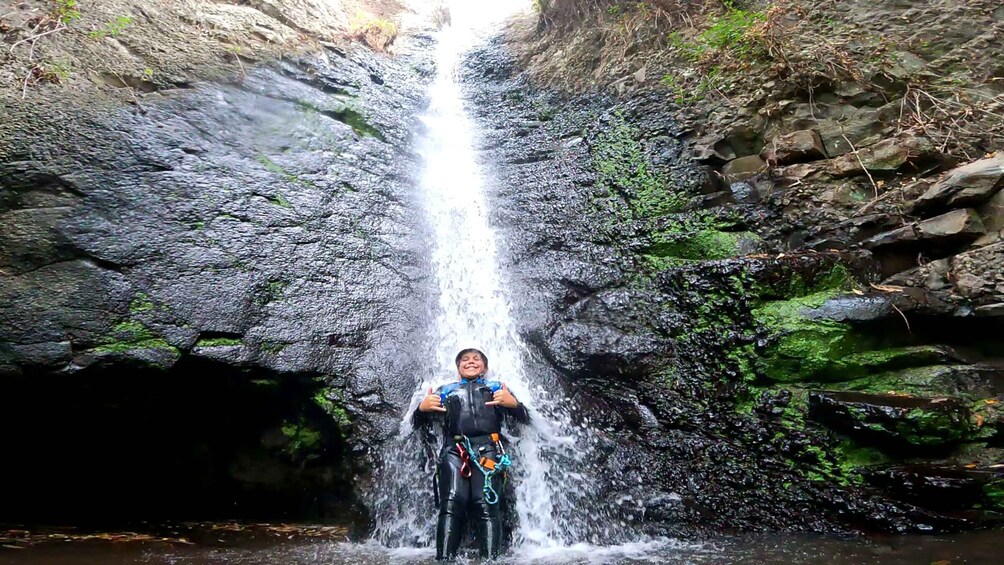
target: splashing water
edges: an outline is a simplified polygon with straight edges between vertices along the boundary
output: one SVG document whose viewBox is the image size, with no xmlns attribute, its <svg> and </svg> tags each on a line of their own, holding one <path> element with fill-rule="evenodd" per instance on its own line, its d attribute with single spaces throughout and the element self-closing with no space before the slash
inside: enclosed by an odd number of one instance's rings
<svg viewBox="0 0 1004 565">
<path fill-rule="evenodd" d="M 532 424 L 525 429 L 508 431 L 511 437 L 518 523 L 513 542 L 526 550 L 580 547 L 573 544 L 619 541 L 622 537 L 610 532 L 623 530 L 597 511 L 597 489 L 587 469 L 588 438 L 583 429 L 572 424 L 557 386 L 545 386 L 548 374 L 542 362 L 536 361 L 516 332 L 512 321 L 513 303 L 505 288 L 505 274 L 500 272 L 496 246 L 497 237 L 490 225 L 483 181 L 472 142 L 476 133 L 464 110 L 462 92 L 455 75 L 464 53 L 483 37 L 479 32 L 497 30 L 500 21 L 526 5 L 525 1 L 501 0 L 485 4 L 461 0 L 449 4 L 451 23 L 440 32 L 436 51 L 437 75 L 430 89 L 430 106 L 422 118 L 427 131 L 419 146 L 425 165 L 421 185 L 426 216 L 434 236 L 431 258 L 439 292 L 437 308 L 428 332 L 429 362 L 402 422 L 400 436 L 386 448 L 376 495 L 370 503 L 376 514 L 375 539 L 386 546 L 402 548 L 432 543 L 436 511 L 432 504 L 433 454 L 422 450 L 418 432 L 411 428 L 410 415 L 428 389 L 455 379 L 454 356 L 461 348 L 478 347 L 489 357 L 489 378 L 501 380 L 531 409 Z"/>
</svg>

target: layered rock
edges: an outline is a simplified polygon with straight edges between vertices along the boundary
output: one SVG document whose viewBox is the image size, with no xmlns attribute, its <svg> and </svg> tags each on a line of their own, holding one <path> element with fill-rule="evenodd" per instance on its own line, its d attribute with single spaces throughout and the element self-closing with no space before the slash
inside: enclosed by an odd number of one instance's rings
<svg viewBox="0 0 1004 565">
<path fill-rule="evenodd" d="M 206 395 L 223 396 L 215 384 L 229 381 L 236 399 L 254 392 L 262 421 L 246 420 L 259 438 L 241 438 L 215 462 L 236 499 L 277 496 L 305 501 L 282 511 L 342 515 L 356 500 L 352 490 L 369 477 L 374 445 L 397 428 L 398 406 L 411 396 L 411 383 L 398 378 L 415 360 L 399 347 L 423 322 L 419 315 L 427 299 L 421 224 L 414 213 L 413 186 L 419 159 L 410 147 L 428 68 L 428 37 L 412 37 L 413 53 L 394 60 L 355 45 L 334 45 L 270 65 L 245 69 L 240 77 L 152 92 L 126 107 L 100 94 L 5 106 L 0 147 L 0 271 L 0 373 L 7 385 L 27 395 L 5 412 L 11 420 L 60 419 L 59 410 L 39 410 L 38 384 L 59 376 L 74 383 L 52 393 L 87 397 L 125 373 L 134 373 L 136 391 L 183 382 L 194 372 L 206 375 Z M 386 353 L 397 350 L 394 372 L 388 371 Z M 129 396 L 131 388 L 123 386 L 103 394 Z M 260 398 L 270 391 L 272 405 Z"/>
</svg>

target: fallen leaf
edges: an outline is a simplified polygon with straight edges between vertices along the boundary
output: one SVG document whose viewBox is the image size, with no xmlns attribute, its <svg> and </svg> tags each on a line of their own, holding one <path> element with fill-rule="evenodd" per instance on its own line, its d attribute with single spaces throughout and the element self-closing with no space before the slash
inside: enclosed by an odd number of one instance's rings
<svg viewBox="0 0 1004 565">
<path fill-rule="evenodd" d="M 978 427 L 982 427 L 984 422 L 984 419 L 982 415 L 977 414 L 975 420 L 976 418 L 976 426 Z"/>
<path fill-rule="evenodd" d="M 866 294 L 862 291 L 858 289 L 852 289 L 852 291 L 851 292 L 857 295 L 863 295 Z"/>
<path fill-rule="evenodd" d="M 941 397 L 943 398 L 936 398 L 931 400 L 932 405 L 933 404 L 940 403 L 950 400 L 947 398 Z"/>
<path fill-rule="evenodd" d="M 984 402 L 985 404 L 990 405 L 994 405 L 1000 402 L 999 401 L 998 399 L 985 399 Z"/>
<path fill-rule="evenodd" d="M 875 289 L 884 292 L 903 292 L 905 287 L 892 285 L 885 285 L 870 283 L 870 286 Z"/>
</svg>

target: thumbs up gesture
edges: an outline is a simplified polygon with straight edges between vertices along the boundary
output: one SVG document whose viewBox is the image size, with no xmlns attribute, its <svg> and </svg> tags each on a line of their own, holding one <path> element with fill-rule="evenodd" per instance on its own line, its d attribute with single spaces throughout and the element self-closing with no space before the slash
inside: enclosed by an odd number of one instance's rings
<svg viewBox="0 0 1004 565">
<path fill-rule="evenodd" d="M 419 410 L 422 412 L 447 412 L 446 408 L 442 404 L 440 396 L 434 392 L 433 388 L 430 387 L 427 394 L 419 406 Z"/>
<path fill-rule="evenodd" d="M 485 403 L 488 406 L 501 406 L 507 408 L 515 408 L 518 406 L 518 402 L 514 396 L 511 393 L 504 382 L 501 388 L 493 394 L 493 400 Z"/>
</svg>

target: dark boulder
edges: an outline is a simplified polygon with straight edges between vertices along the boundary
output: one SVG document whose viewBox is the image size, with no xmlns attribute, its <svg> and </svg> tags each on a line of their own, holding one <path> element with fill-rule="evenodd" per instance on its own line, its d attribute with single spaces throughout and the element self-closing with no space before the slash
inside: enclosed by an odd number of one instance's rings
<svg viewBox="0 0 1004 565">
<path fill-rule="evenodd" d="M 969 407 L 964 403 L 952 398 L 929 398 L 883 394 L 816 391 L 809 394 L 809 417 L 838 431 L 857 437 L 863 442 L 881 447 L 910 450 L 944 448 L 974 437 L 976 428 L 970 418 L 971 414 Z"/>
</svg>

